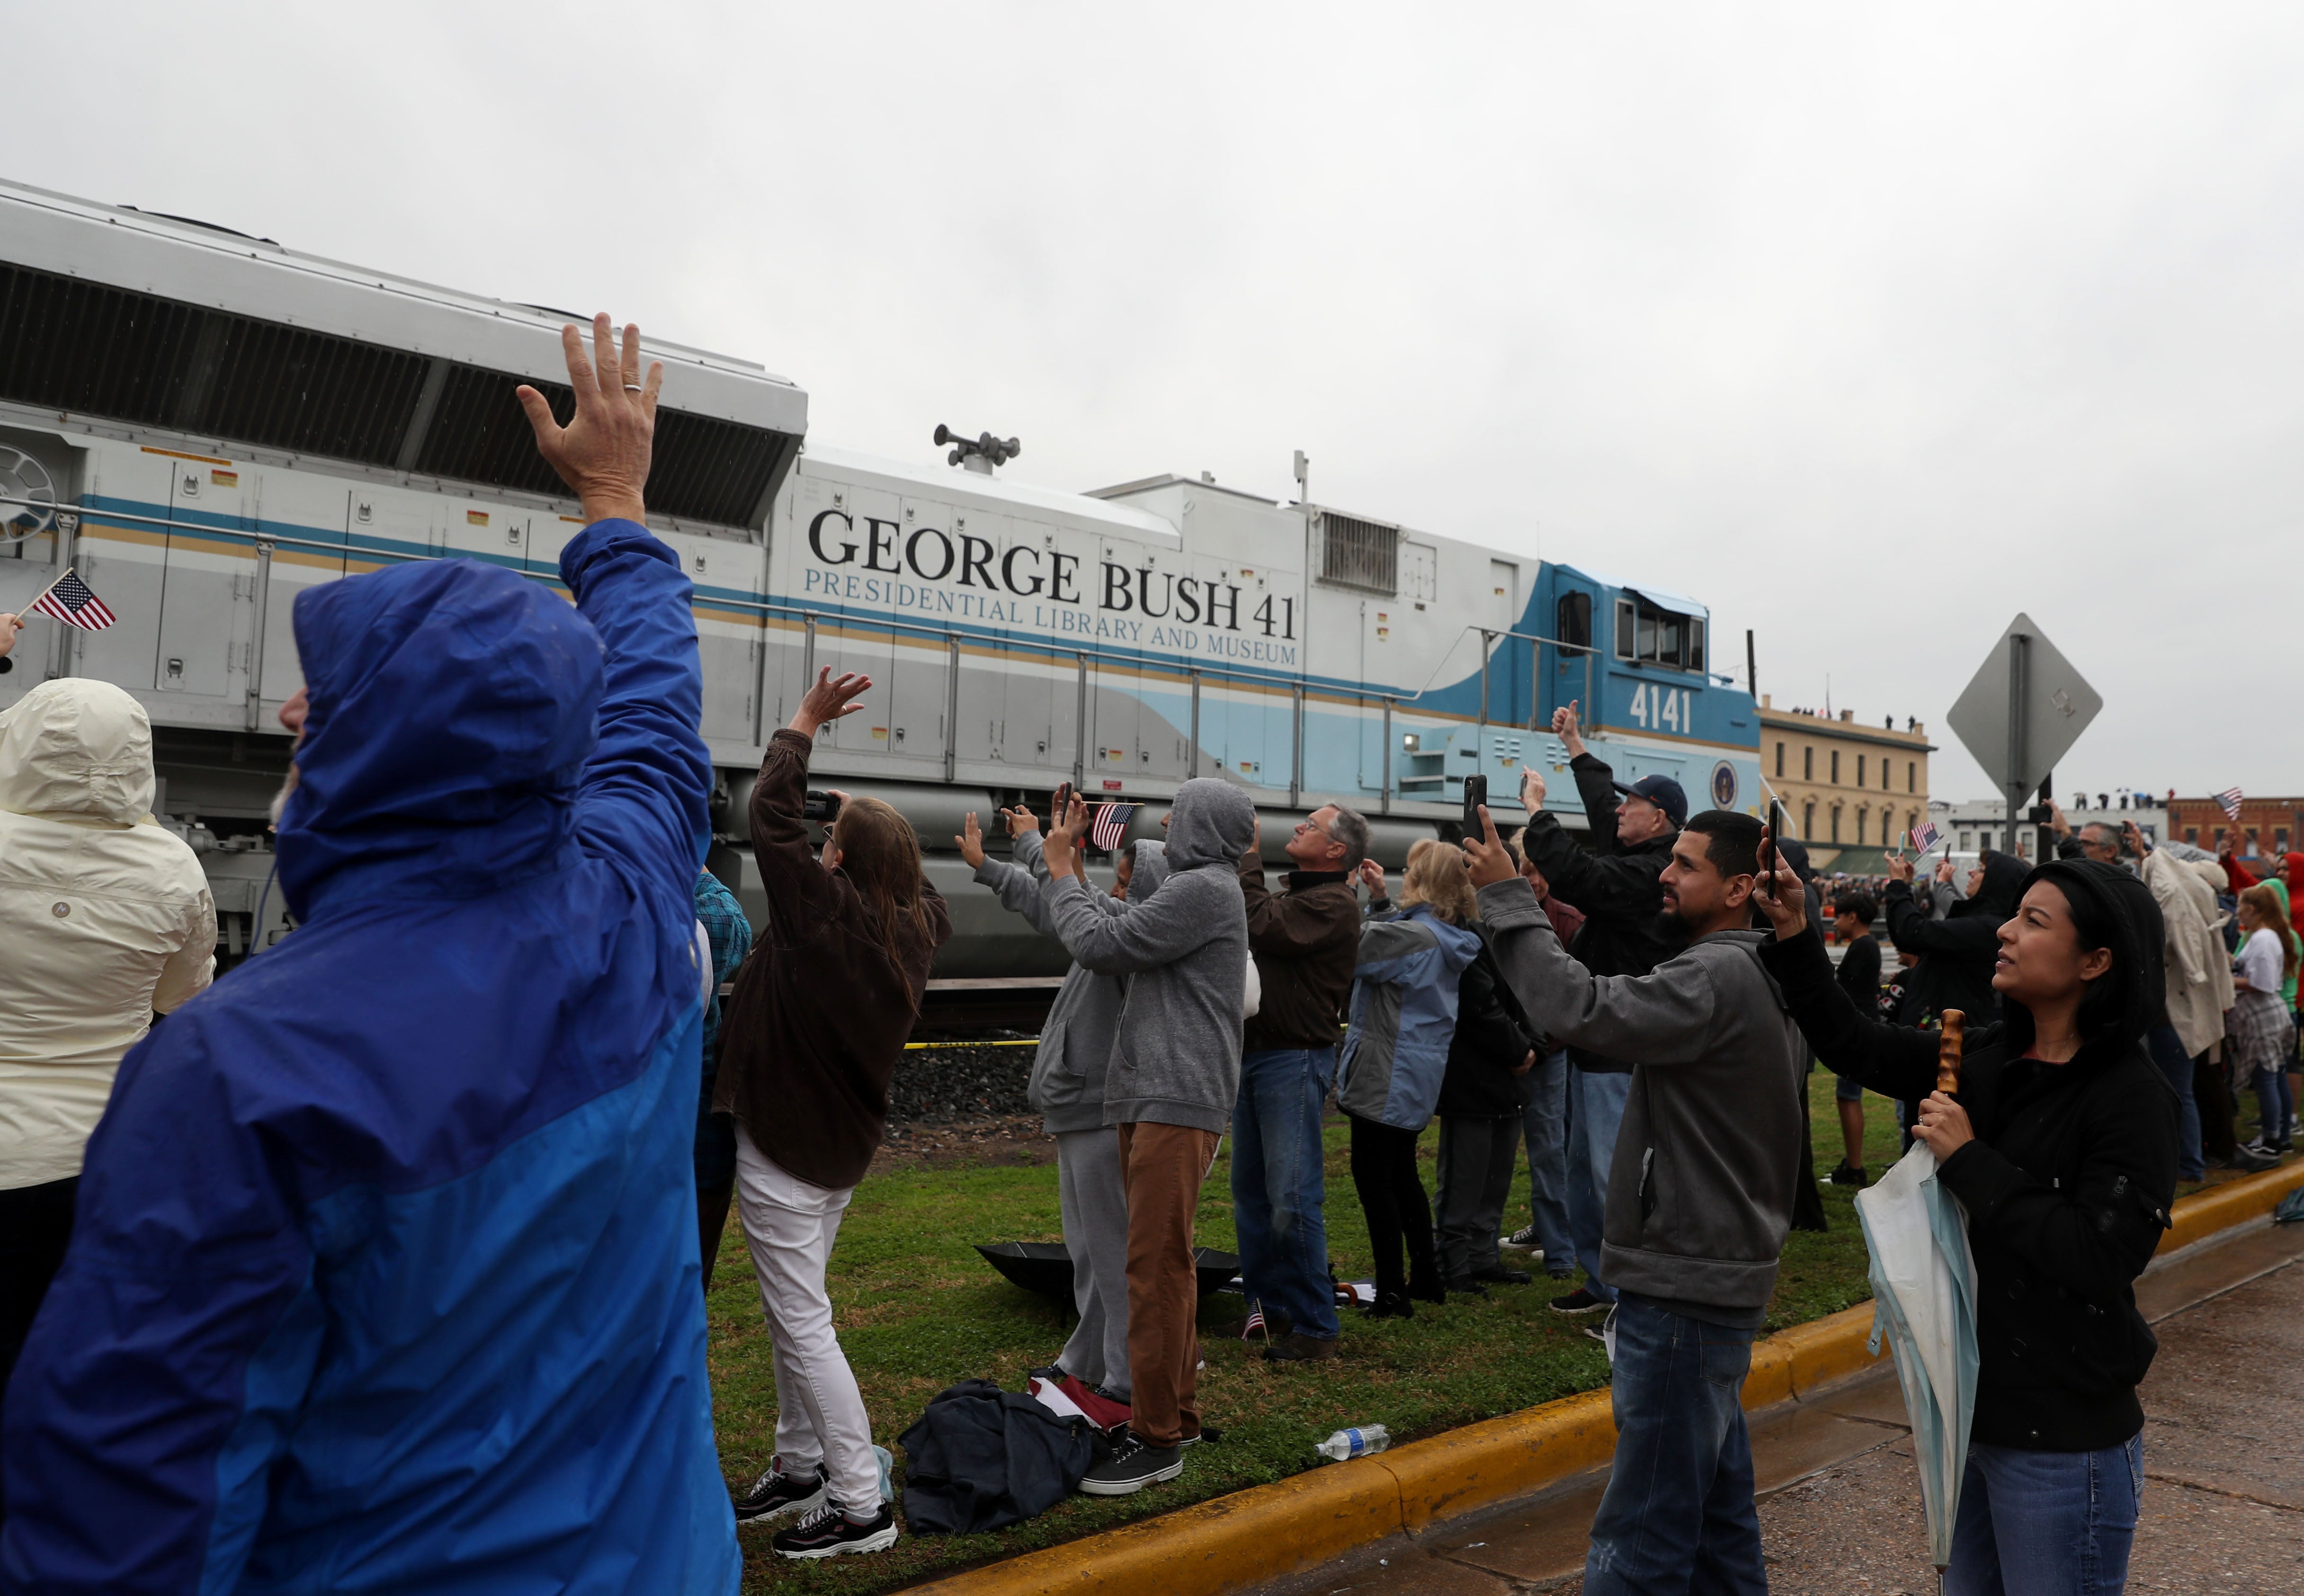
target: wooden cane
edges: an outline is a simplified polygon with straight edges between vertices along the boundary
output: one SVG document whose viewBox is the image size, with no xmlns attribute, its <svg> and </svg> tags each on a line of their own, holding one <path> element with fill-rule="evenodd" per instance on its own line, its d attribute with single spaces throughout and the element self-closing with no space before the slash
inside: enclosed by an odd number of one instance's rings
<svg viewBox="0 0 2304 1596">
<path fill-rule="evenodd" d="M 1946 1009 L 1942 1012 L 1936 1090 L 1949 1095 L 1958 1095 L 1961 1070 L 1963 1010 Z"/>
</svg>

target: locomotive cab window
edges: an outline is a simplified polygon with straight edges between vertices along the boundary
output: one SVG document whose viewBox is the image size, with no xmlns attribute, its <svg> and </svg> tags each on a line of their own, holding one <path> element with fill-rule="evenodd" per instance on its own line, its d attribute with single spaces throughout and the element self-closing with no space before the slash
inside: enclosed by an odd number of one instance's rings
<svg viewBox="0 0 2304 1596">
<path fill-rule="evenodd" d="M 1561 645 L 1580 648 L 1588 647 L 1591 641 L 1591 595 L 1584 592 L 1571 592 L 1561 596 L 1556 606 L 1555 636 Z"/>
<path fill-rule="evenodd" d="M 1664 608 L 1640 595 L 1617 599 L 1615 652 L 1619 658 L 1698 671 L 1705 668 L 1705 623 L 1702 619 Z"/>
</svg>

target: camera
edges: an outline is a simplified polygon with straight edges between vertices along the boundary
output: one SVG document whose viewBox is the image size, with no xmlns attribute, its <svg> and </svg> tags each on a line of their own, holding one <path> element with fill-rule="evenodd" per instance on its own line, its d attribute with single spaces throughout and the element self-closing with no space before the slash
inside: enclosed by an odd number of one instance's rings
<svg viewBox="0 0 2304 1596">
<path fill-rule="evenodd" d="M 828 824 L 835 818 L 841 806 L 841 799 L 837 794 L 810 789 L 805 794 L 801 813 L 801 819 Z"/>
</svg>

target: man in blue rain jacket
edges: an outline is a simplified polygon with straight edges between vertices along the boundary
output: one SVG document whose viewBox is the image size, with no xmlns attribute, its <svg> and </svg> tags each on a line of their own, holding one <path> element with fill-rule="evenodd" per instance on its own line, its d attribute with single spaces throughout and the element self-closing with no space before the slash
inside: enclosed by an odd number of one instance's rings
<svg viewBox="0 0 2304 1596">
<path fill-rule="evenodd" d="M 699 734 L 701 678 L 687 578 L 640 519 L 658 373 L 640 385 L 636 330 L 618 355 L 606 317 L 596 325 L 600 376 L 566 331 L 579 414 L 566 431 L 538 419 L 539 445 L 584 500 L 588 526 L 561 558 L 574 609 L 534 580 L 466 561 L 415 563 L 301 592 L 293 623 L 308 688 L 282 716 L 302 725 L 278 836 L 279 881 L 301 928 L 187 1005 L 129 1055 L 89 1150 L 71 1252 L 28 1341 L 6 1400 L 0 1588 L 44 1592 L 734 1592 L 740 1558 L 712 1441 L 690 1160 L 702 987 L 690 893 L 706 840 L 710 763 Z"/>
</svg>

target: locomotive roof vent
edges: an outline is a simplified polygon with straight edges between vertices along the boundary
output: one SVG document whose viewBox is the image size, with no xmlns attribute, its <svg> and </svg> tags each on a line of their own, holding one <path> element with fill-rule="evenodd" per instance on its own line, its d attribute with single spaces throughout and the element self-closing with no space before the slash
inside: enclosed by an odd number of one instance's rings
<svg viewBox="0 0 2304 1596">
<path fill-rule="evenodd" d="M 972 441 L 960 435 L 940 423 L 935 429 L 932 441 L 939 446 L 952 445 L 947 464 L 964 466 L 967 469 L 987 476 L 992 475 L 995 466 L 1006 463 L 1021 454 L 1021 442 L 1013 437 L 1002 441 L 987 431 Z"/>
</svg>

